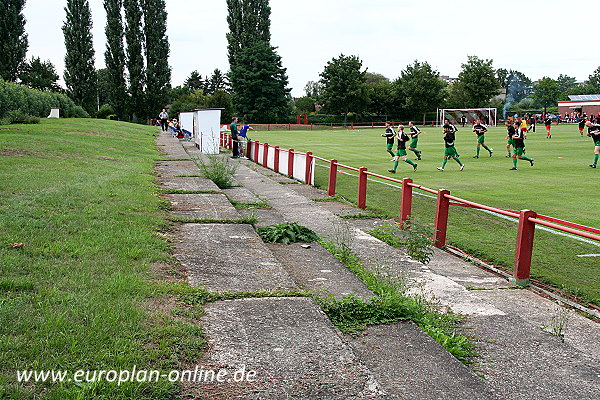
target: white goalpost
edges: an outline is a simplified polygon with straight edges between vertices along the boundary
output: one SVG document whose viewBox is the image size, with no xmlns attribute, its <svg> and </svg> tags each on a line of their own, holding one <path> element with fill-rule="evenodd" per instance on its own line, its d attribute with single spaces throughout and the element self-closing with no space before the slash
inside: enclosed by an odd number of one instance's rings
<svg viewBox="0 0 600 400">
<path fill-rule="evenodd" d="M 473 124 L 476 120 L 480 120 L 487 125 L 492 126 L 497 126 L 497 108 L 473 108 L 471 109 L 438 109 L 438 118 L 437 123 L 440 127 L 445 119 L 449 119 L 453 124 L 457 125 L 462 124 L 464 119 L 466 124 Z"/>
</svg>

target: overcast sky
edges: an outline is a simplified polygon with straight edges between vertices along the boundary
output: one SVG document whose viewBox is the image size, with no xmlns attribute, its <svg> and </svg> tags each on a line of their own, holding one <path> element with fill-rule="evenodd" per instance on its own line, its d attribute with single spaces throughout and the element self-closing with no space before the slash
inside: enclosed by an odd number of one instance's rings
<svg viewBox="0 0 600 400">
<path fill-rule="evenodd" d="M 299 2 L 287 0 L 271 0 L 271 22 L 272 44 L 277 47 L 288 74 L 293 97 L 303 96 L 306 82 L 317 80 L 327 61 L 342 54 L 359 56 L 368 70 L 395 79 L 405 67 L 415 59 L 429 62 L 440 74 L 456 77 L 469 54 L 493 59 L 495 68 L 517 69 L 535 81 L 544 76 L 555 78 L 562 73 L 584 81 L 599 65 L 597 16 L 600 12 L 599 0 L 580 0 L 574 3 L 555 0 L 507 0 L 501 1 L 445 0 L 304 0 Z M 228 70 L 225 35 L 227 31 L 226 0 L 166 0 L 173 86 L 181 85 L 191 71 L 196 70 L 204 77 L 215 69 Z M 26 29 L 29 39 L 28 57 L 38 56 L 53 63 L 61 77 L 64 69 L 64 42 L 61 28 L 64 21 L 66 0 L 27 0 L 24 13 L 27 20 Z M 94 24 L 93 33 L 97 68 L 104 67 L 105 37 L 104 33 L 105 15 L 101 0 L 90 0 Z"/>
</svg>

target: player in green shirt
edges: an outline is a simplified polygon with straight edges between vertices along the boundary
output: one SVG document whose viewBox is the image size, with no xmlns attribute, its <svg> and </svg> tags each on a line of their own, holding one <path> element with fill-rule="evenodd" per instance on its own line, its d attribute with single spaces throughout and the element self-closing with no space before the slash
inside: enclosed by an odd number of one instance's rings
<svg viewBox="0 0 600 400">
<path fill-rule="evenodd" d="M 460 161 L 459 156 L 455 147 L 455 134 L 456 130 L 448 123 L 443 126 L 444 139 L 445 145 L 445 149 L 443 162 L 441 167 L 437 167 L 438 170 L 443 171 L 448 160 L 448 159 L 453 158 L 460 166 L 460 171 L 463 171 L 465 165 Z"/>
<path fill-rule="evenodd" d="M 586 121 L 586 125 L 588 128 L 588 134 L 593 140 L 595 145 L 594 150 L 594 162 L 589 166 L 596 169 L 598 161 L 600 154 L 600 124 L 597 123 L 595 124 L 590 121 Z"/>
<path fill-rule="evenodd" d="M 517 170 L 517 159 L 523 159 L 530 162 L 530 166 L 534 166 L 534 159 L 524 156 L 525 150 L 525 145 L 524 141 L 527 136 L 526 132 L 521 128 L 521 124 L 516 120 L 513 126 L 515 131 L 512 136 L 514 144 L 514 151 L 512 156 L 513 160 L 513 167 L 509 170 Z"/>
<path fill-rule="evenodd" d="M 487 126 L 481 123 L 481 120 L 477 120 L 475 125 L 473 126 L 473 130 L 477 135 L 477 140 L 476 155 L 472 158 L 479 158 L 480 148 L 483 147 L 489 152 L 490 157 L 492 156 L 493 150 L 492 150 L 484 144 L 485 138 L 485 133 L 488 131 Z"/>
<path fill-rule="evenodd" d="M 387 152 L 393 157 L 395 157 L 395 153 L 393 151 L 394 139 L 396 136 L 396 134 L 393 129 L 389 121 L 385 123 L 386 129 L 385 133 L 380 136 L 386 137 L 387 141 L 386 148 Z"/>
<path fill-rule="evenodd" d="M 510 158 L 512 157 L 511 152 L 511 146 L 514 147 L 513 135 L 515 132 L 514 124 L 509 121 L 506 121 L 505 123 L 507 127 L 507 138 L 506 136 L 507 142 L 506 148 L 507 150 L 507 155 L 504 157 Z"/>
<path fill-rule="evenodd" d="M 415 125 L 413 121 L 409 122 L 410 131 L 410 135 L 412 139 L 409 145 L 408 149 L 414 152 L 417 157 L 416 160 L 421 160 L 421 157 L 422 151 L 418 150 L 417 147 L 418 142 L 419 138 L 418 137 L 421 133 L 420 129 Z"/>
<path fill-rule="evenodd" d="M 398 146 L 396 154 L 393 160 L 394 161 L 394 165 L 393 169 L 387 170 L 392 173 L 396 173 L 397 168 L 399 164 L 399 160 L 400 158 L 405 162 L 411 165 L 416 172 L 417 164 L 412 161 L 405 156 L 407 155 L 406 148 L 406 142 L 410 139 L 408 135 L 403 131 L 404 127 L 403 125 L 398 125 L 398 132 L 397 136 L 398 140 Z"/>
</svg>

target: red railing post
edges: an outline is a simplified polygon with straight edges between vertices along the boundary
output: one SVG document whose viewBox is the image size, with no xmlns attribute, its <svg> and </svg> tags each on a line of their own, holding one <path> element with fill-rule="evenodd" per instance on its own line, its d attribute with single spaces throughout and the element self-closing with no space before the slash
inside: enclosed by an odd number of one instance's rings
<svg viewBox="0 0 600 400">
<path fill-rule="evenodd" d="M 359 208 L 364 210 L 366 207 L 367 177 L 367 173 L 366 175 L 367 168 L 361 167 L 359 168 L 358 187 L 358 198 L 357 202 Z"/>
<path fill-rule="evenodd" d="M 334 196 L 336 191 L 337 171 L 337 160 L 333 159 L 330 162 L 330 166 L 328 186 L 328 195 L 330 196 Z"/>
<path fill-rule="evenodd" d="M 255 143 L 255 150 L 253 160 L 256 163 L 260 162 L 259 161 L 259 155 L 260 143 L 261 142 L 257 141 Z"/>
<path fill-rule="evenodd" d="M 266 168 L 267 167 L 268 157 L 268 151 L 269 147 L 268 143 L 264 143 L 263 146 L 264 147 L 263 154 L 262 166 Z"/>
<path fill-rule="evenodd" d="M 445 247 L 446 242 L 446 238 L 448 217 L 449 207 L 449 199 L 445 196 L 450 194 L 449 190 L 441 189 L 438 192 L 436 211 L 436 215 L 434 227 L 434 245 L 439 248 Z"/>
<path fill-rule="evenodd" d="M 233 148 L 233 140 L 231 135 L 229 135 L 228 140 L 228 149 L 232 150 Z"/>
<path fill-rule="evenodd" d="M 403 178 L 402 181 L 402 188 L 400 210 L 400 225 L 402 229 L 407 229 L 410 223 L 410 218 L 412 206 L 412 186 L 410 185 L 413 181 L 409 178 Z"/>
<path fill-rule="evenodd" d="M 529 219 L 538 217 L 536 212 L 529 210 L 520 211 L 517 240 L 514 263 L 513 282 L 520 286 L 527 286 L 529 283 L 530 273 L 535 227 L 535 223 L 530 221 Z"/>
<path fill-rule="evenodd" d="M 305 183 L 309 185 L 311 185 L 312 179 L 311 180 L 312 170 L 312 163 L 313 159 L 312 152 L 307 152 L 306 155 L 305 176 Z"/>
<path fill-rule="evenodd" d="M 274 172 L 279 173 L 279 158 L 280 150 L 279 146 L 275 146 L 274 149 Z"/>
<path fill-rule="evenodd" d="M 294 151 L 293 149 L 289 149 L 288 154 L 288 176 L 294 176 Z"/>
</svg>

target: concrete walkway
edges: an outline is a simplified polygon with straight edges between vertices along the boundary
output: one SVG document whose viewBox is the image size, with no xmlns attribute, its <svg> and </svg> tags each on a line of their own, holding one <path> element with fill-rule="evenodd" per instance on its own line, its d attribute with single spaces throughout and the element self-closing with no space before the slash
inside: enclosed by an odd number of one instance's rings
<svg viewBox="0 0 600 400">
<path fill-rule="evenodd" d="M 376 220 L 357 220 L 349 223 L 338 216 L 361 212 L 345 204 L 312 201 L 326 196 L 322 191 L 300 184 L 279 184 L 288 179 L 247 161 L 242 161 L 235 178 L 241 187 L 223 190 L 223 194 L 186 194 L 166 195 L 174 204 L 174 216 L 196 216 L 199 210 L 214 210 L 213 219 L 237 219 L 247 211 L 234 209 L 221 199 L 245 202 L 267 201 L 271 208 L 255 212 L 261 226 L 291 220 L 309 227 L 323 237 L 333 238 L 345 235 L 355 253 L 371 268 L 383 268 L 400 276 L 407 276 L 427 295 L 435 298 L 455 311 L 466 315 L 465 330 L 476 344 L 480 355 L 469 370 L 411 322 L 372 327 L 356 339 L 341 335 L 322 312 L 314 300 L 309 298 L 253 298 L 215 302 L 206 306 L 206 314 L 202 321 L 210 345 L 205 358 L 197 363 L 207 368 L 246 368 L 258 371 L 256 382 L 185 385 L 183 394 L 189 398 L 232 399 L 352 399 L 375 398 L 422 399 L 600 399 L 600 325 L 568 310 L 563 312 L 569 320 L 564 342 L 543 330 L 559 312 L 557 305 L 526 290 L 510 290 L 509 282 L 437 249 L 430 264 L 424 265 L 364 232 L 381 222 Z M 303 289 L 319 294 L 371 296 L 365 285 L 316 243 L 306 250 L 297 244 L 288 246 L 264 244 L 250 225 L 230 224 L 181 224 L 176 234 L 176 258 L 186 267 L 190 284 L 221 292 L 292 289 Z M 207 183 L 198 178 L 175 184 L 174 178 L 201 174 L 187 161 L 161 161 L 156 168 L 166 188 L 184 188 L 189 191 L 205 190 Z M 166 134 L 157 139 L 165 159 L 196 160 L 201 157 L 189 143 L 181 144 Z M 217 204 L 211 196 L 221 196 Z"/>
</svg>

